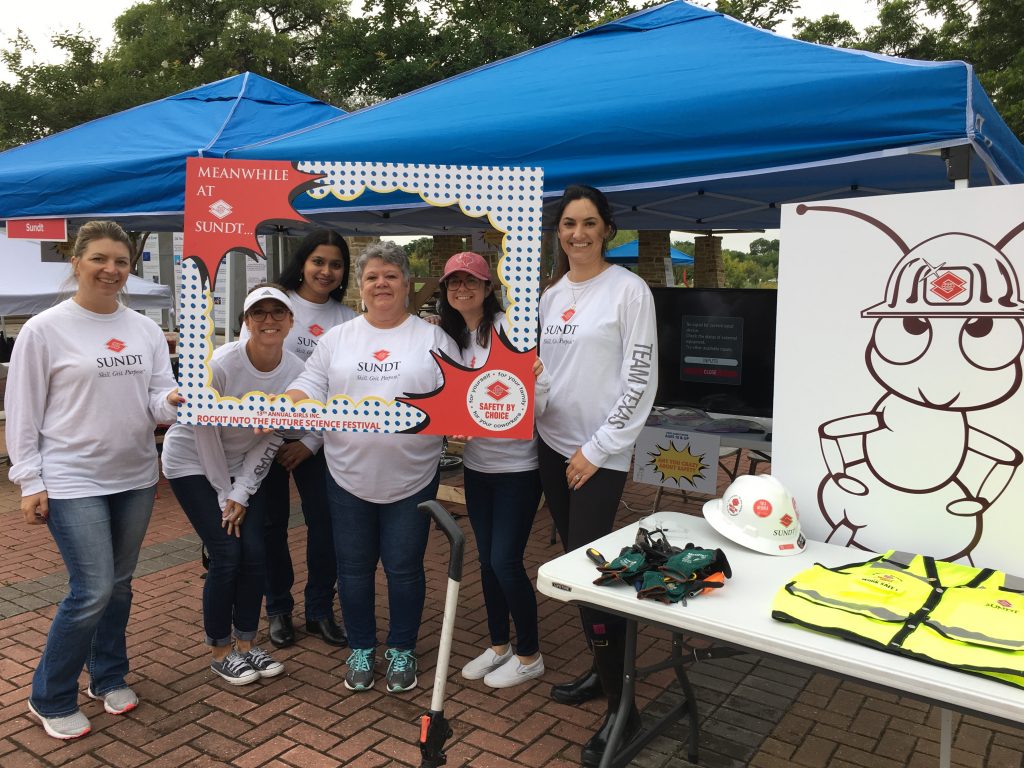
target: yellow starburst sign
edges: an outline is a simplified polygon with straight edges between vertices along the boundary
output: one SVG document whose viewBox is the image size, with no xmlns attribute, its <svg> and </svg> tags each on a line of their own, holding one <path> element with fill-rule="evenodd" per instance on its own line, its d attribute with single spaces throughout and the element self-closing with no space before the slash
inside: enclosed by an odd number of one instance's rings
<svg viewBox="0 0 1024 768">
<path fill-rule="evenodd" d="M 689 443 L 685 443 L 681 449 L 676 447 L 675 442 L 670 440 L 667 446 L 657 445 L 654 451 L 648 452 L 649 459 L 648 466 L 653 468 L 661 477 L 662 482 L 669 480 L 673 481 L 682 488 L 683 480 L 691 487 L 695 487 L 697 480 L 705 478 L 704 471 L 710 467 L 704 463 L 704 454 L 695 454 L 691 452 Z"/>
</svg>

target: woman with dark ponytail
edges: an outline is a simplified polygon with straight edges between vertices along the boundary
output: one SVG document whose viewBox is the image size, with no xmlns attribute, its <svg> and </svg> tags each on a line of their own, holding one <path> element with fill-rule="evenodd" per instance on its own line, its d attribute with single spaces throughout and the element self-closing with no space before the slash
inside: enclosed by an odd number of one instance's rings
<svg viewBox="0 0 1024 768">
<path fill-rule="evenodd" d="M 545 495 L 565 552 L 580 547 L 612 531 L 628 470 L 634 444 L 649 415 L 657 387 L 657 346 L 655 317 L 652 293 L 642 278 L 605 260 L 606 244 L 617 232 L 611 208 L 604 194 L 592 187 L 574 184 L 566 189 L 557 208 L 555 220 L 559 250 L 555 281 L 543 294 L 540 305 L 540 352 L 550 383 L 546 406 L 537 416 L 540 470 Z M 592 609 L 580 609 L 583 628 L 594 657 L 594 666 L 576 681 L 552 688 L 553 699 L 574 705 L 605 694 L 609 700 L 605 725 L 583 746 L 582 764 L 598 766 L 615 720 L 622 689 L 625 623 L 621 618 Z M 626 742 L 640 727 L 640 716 L 634 707 L 625 728 Z"/>
</svg>

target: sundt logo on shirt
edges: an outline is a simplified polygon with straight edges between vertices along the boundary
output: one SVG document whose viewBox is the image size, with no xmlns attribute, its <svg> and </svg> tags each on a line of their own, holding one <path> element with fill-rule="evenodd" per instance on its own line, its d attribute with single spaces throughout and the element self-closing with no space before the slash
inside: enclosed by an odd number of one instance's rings
<svg viewBox="0 0 1024 768">
<path fill-rule="evenodd" d="M 315 337 L 319 337 L 321 335 L 325 332 L 323 328 L 317 324 L 312 324 L 308 329 L 311 334 Z"/>
<path fill-rule="evenodd" d="M 123 351 L 126 347 L 125 343 L 115 338 L 111 338 L 105 345 L 108 349 L 116 353 Z"/>
<path fill-rule="evenodd" d="M 400 365 L 401 360 L 396 360 L 383 362 L 392 355 L 387 349 L 380 349 L 370 355 L 379 362 L 365 362 L 361 361 L 357 363 L 356 370 L 364 372 L 383 373 L 397 371 Z"/>
</svg>

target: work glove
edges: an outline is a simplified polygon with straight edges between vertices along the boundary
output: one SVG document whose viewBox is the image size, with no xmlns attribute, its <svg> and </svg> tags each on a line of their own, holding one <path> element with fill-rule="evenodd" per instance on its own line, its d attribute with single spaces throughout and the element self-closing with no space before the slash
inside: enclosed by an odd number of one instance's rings
<svg viewBox="0 0 1024 768">
<path fill-rule="evenodd" d="M 648 568 L 647 560 L 644 552 L 637 547 L 633 546 L 621 549 L 620 555 L 607 564 L 597 566 L 601 574 L 593 583 L 600 585 L 607 585 L 620 581 L 624 583 L 631 584 L 642 572 Z"/>
</svg>

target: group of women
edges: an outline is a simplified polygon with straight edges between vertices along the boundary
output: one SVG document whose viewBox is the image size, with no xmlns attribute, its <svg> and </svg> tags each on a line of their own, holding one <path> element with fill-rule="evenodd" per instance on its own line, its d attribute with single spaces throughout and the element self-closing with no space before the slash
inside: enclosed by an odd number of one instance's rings
<svg viewBox="0 0 1024 768">
<path fill-rule="evenodd" d="M 440 436 L 367 432 L 275 433 L 173 424 L 164 441 L 163 466 L 173 491 L 209 551 L 210 565 L 203 593 L 203 624 L 214 672 L 237 685 L 280 674 L 285 667 L 255 643 L 264 595 L 273 645 L 294 642 L 292 572 L 287 546 L 288 474 L 295 478 L 307 527 L 306 629 L 334 645 L 350 644 L 344 683 L 353 692 L 373 688 L 377 669 L 375 574 L 379 562 L 386 574 L 390 618 L 385 643 L 385 686 L 392 693 L 417 686 L 416 648 L 425 596 L 424 558 L 429 525 L 416 506 L 437 494 Z M 28 321 L 14 349 L 6 403 L 13 480 L 22 486 L 25 520 L 48 525 L 69 570 L 69 593 L 57 610 L 33 684 L 28 708 L 51 736 L 66 739 L 87 734 L 90 722 L 78 707 L 77 675 L 85 665 L 91 677 L 87 692 L 113 714 L 129 712 L 139 701 L 127 683 L 126 627 L 131 600 L 131 577 L 150 515 L 157 474 L 152 432 L 156 423 L 173 421 L 178 401 L 162 334 L 156 325 L 117 302 L 130 268 L 130 242 L 117 225 L 94 221 L 80 230 L 72 262 L 78 285 L 74 297 Z M 656 330 L 651 292 L 641 279 L 603 258 L 616 226 L 605 195 L 589 186 L 569 186 L 556 211 L 559 256 L 555 280 L 541 298 L 540 360 L 536 366 L 537 439 L 471 438 L 464 454 L 466 503 L 478 548 L 490 643 L 462 669 L 463 676 L 499 688 L 520 684 L 543 675 L 535 592 L 522 561 L 542 490 L 566 552 L 612 530 L 634 442 L 650 410 L 656 387 Z M 383 241 L 360 254 L 353 269 L 365 312 L 357 315 L 339 303 L 350 269 L 347 244 L 335 233 L 319 229 L 304 240 L 280 285 L 259 285 L 245 299 L 243 338 L 217 349 L 210 363 L 213 384 L 223 395 L 238 396 L 250 391 L 285 392 L 296 402 L 343 392 L 354 400 L 432 391 L 443 383 L 432 349 L 474 368 L 485 364 L 494 336 L 505 322 L 490 269 L 483 257 L 469 251 L 449 258 L 440 282 L 439 324 L 428 323 L 408 311 L 410 268 L 403 248 Z M 580 679 L 552 688 L 553 699 L 572 704 L 607 695 L 609 716 L 582 752 L 584 765 L 599 763 L 621 694 L 624 627 L 620 619 L 595 611 L 580 611 L 593 665 Z M 347 637 L 333 617 L 335 582 Z M 635 710 L 626 725 L 627 738 L 640 724 Z"/>
</svg>

